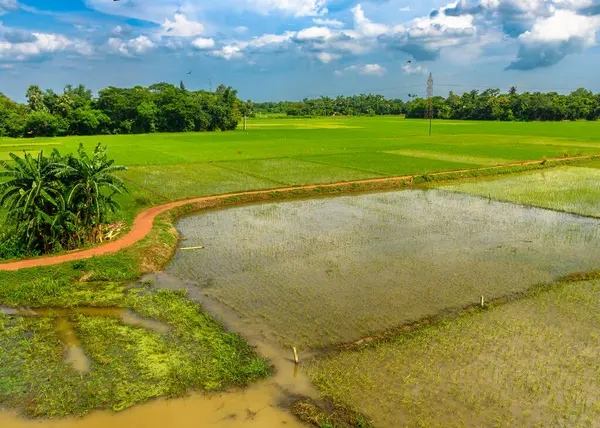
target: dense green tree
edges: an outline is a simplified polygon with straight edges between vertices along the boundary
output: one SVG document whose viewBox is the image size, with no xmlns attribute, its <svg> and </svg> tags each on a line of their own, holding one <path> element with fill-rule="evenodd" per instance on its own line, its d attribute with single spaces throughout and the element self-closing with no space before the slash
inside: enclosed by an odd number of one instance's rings
<svg viewBox="0 0 600 428">
<path fill-rule="evenodd" d="M 73 249 L 85 243 L 95 242 L 101 225 L 109 220 L 108 215 L 120 208 L 113 197 L 125 191 L 124 182 L 113 173 L 127 168 L 114 165 L 113 161 L 108 159 L 105 147 L 97 146 L 92 156 L 88 156 L 81 144 L 77 156 L 69 155 L 62 158 L 56 149 L 49 157 L 45 157 L 43 151 L 35 157 L 28 153 L 21 157 L 11 153 L 12 163 L 0 161 L 0 165 L 5 170 L 0 172 L 0 206 L 8 210 L 5 222 L 9 227 L 5 228 L 0 247 L 2 255 L 18 256 L 24 253 L 34 254 L 45 253 L 60 249 Z"/>
<path fill-rule="evenodd" d="M 107 148 L 97 144 L 91 157 L 86 152 L 84 146 L 80 144 L 76 156 L 67 156 L 63 162 L 56 166 L 55 175 L 66 184 L 68 182 L 66 204 L 68 208 L 76 217 L 85 231 L 90 234 L 96 233 L 95 227 L 105 222 L 108 214 L 116 212 L 120 207 L 114 198 L 117 194 L 121 194 L 126 190 L 123 180 L 114 173 L 127 170 L 127 167 L 114 164 L 114 160 L 108 159 Z M 93 234 L 86 238 L 93 242 Z"/>
<path fill-rule="evenodd" d="M 19 240 L 24 243 L 28 250 L 40 251 L 44 252 L 50 250 L 55 239 L 61 228 L 65 210 L 65 202 L 61 186 L 56 180 L 55 165 L 60 161 L 60 157 L 56 151 L 49 157 L 45 157 L 42 150 L 36 158 L 27 152 L 22 158 L 10 152 L 13 163 L 0 161 L 0 166 L 5 169 L 0 174 L 0 178 L 5 180 L 0 186 L 0 206 L 7 209 L 7 222 L 13 224 Z"/>
</svg>

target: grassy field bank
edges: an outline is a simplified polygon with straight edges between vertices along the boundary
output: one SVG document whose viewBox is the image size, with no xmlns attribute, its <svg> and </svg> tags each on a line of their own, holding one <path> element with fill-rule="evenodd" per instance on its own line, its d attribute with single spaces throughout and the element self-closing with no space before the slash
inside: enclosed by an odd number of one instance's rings
<svg viewBox="0 0 600 428">
<path fill-rule="evenodd" d="M 598 376 L 600 369 L 600 340 L 597 329 L 600 322 L 600 281 L 556 285 L 549 290 L 532 293 L 526 299 L 483 311 L 473 311 L 437 324 L 406 333 L 400 333 L 384 342 L 354 350 L 341 352 L 312 362 L 310 373 L 318 387 L 337 404 L 360 411 L 380 427 L 418 426 L 429 427 L 494 426 L 594 426 L 600 417 L 600 383 Z"/>
<path fill-rule="evenodd" d="M 584 163 L 577 167 L 564 167 L 543 171 L 531 172 L 505 177 L 494 177 L 448 184 L 443 186 L 444 189 L 510 202 L 568 212 L 582 215 L 598 217 L 600 213 L 600 169 L 594 166 L 600 165 L 595 161 L 591 163 Z"/>
</svg>

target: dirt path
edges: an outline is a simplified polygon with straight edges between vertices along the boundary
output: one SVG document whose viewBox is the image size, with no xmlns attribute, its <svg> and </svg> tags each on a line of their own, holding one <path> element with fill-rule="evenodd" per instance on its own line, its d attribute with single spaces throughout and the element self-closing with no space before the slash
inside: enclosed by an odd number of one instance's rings
<svg viewBox="0 0 600 428">
<path fill-rule="evenodd" d="M 20 269 L 52 265 L 115 253 L 132 245 L 146 237 L 153 227 L 154 219 L 163 212 L 184 205 L 207 201 L 220 200 L 235 197 L 253 195 L 266 195 L 278 192 L 289 192 L 301 189 L 308 190 L 319 188 L 328 188 L 356 184 L 378 183 L 411 180 L 424 174 L 411 175 L 331 183 L 288 187 L 266 190 L 250 191 L 202 197 L 174 202 L 154 207 L 142 212 L 136 217 L 132 229 L 124 236 L 114 241 L 89 249 L 72 252 L 59 255 L 4 263 L 0 264 L 0 271 L 15 271 Z M 499 169 L 509 167 L 543 164 L 543 161 L 537 160 L 487 167 L 430 173 L 429 176 L 435 176 L 448 174 Z M 600 155 L 576 156 L 575 157 L 548 159 L 547 162 L 557 162 L 578 159 L 590 159 Z"/>
</svg>

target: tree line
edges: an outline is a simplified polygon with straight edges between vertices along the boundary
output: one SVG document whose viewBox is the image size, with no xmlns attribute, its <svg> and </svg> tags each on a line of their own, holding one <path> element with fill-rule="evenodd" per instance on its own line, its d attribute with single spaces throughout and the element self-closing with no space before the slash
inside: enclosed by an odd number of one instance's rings
<svg viewBox="0 0 600 428">
<path fill-rule="evenodd" d="M 406 103 L 400 99 L 387 99 L 382 95 L 363 94 L 355 96 L 322 97 L 316 99 L 305 99 L 299 102 L 288 101 L 256 103 L 253 104 L 253 114 L 283 114 L 296 117 L 329 116 L 335 115 L 350 116 L 398 115 L 406 113 Z"/>
<path fill-rule="evenodd" d="M 553 93 L 532 92 L 518 93 L 517 88 L 513 86 L 506 94 L 497 89 L 488 89 L 483 91 L 473 90 L 460 95 L 450 92 L 447 97 L 436 96 L 431 99 L 433 117 L 439 119 L 509 121 L 549 121 L 598 120 L 600 116 L 600 94 L 581 88 L 567 95 Z M 404 114 L 408 118 L 423 118 L 427 116 L 429 107 L 429 100 L 409 94 L 409 101 L 394 99 L 387 99 L 381 95 L 363 95 L 347 97 L 341 96 L 335 98 L 323 97 L 316 99 L 305 99 L 300 102 L 271 102 L 254 104 L 254 112 L 266 114 L 283 114 L 293 117 L 329 116 L 342 115 L 397 115 Z"/>
<path fill-rule="evenodd" d="M 221 84 L 215 92 L 199 91 L 188 91 L 182 83 L 178 86 L 166 83 L 158 83 L 147 87 L 122 88 L 110 87 L 99 91 L 97 98 L 83 85 L 73 86 L 68 84 L 60 95 L 49 89 L 44 91 L 37 85 L 30 85 L 26 93 L 27 103 L 18 103 L 0 93 L 0 136 L 17 137 L 46 137 L 71 135 L 122 134 L 133 134 L 159 132 L 227 131 L 236 129 L 238 123 L 248 107 L 238 99 L 236 90 Z"/>
</svg>

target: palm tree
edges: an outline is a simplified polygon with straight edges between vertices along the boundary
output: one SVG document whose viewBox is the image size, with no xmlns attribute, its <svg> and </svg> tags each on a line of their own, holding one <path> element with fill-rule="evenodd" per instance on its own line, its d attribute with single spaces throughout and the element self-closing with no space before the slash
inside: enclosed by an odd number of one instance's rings
<svg viewBox="0 0 600 428">
<path fill-rule="evenodd" d="M 66 200 L 67 207 L 76 217 L 83 228 L 88 234 L 88 239 L 93 241 L 95 228 L 107 220 L 107 214 L 117 211 L 121 207 L 113 197 L 127 191 L 123 180 L 113 173 L 129 169 L 124 166 L 114 165 L 114 160 L 108 159 L 107 148 L 99 143 L 95 148 L 92 157 L 87 154 L 82 143 L 77 150 L 78 157 L 70 155 L 55 169 L 56 175 L 61 181 L 65 182 L 68 189 Z"/>
<path fill-rule="evenodd" d="M 4 161 L 0 161 L 0 166 L 6 170 L 0 172 L 0 179 L 6 179 L 0 186 L 1 199 L 0 206 L 8 209 L 7 220 L 15 222 L 17 233 L 21 234 L 26 243 L 27 249 L 38 249 L 46 252 L 52 245 L 59 227 L 59 221 L 64 218 L 65 202 L 62 191 L 62 187 L 55 174 L 55 166 L 60 160 L 60 154 L 55 150 L 49 158 L 43 157 L 43 151 L 35 158 L 26 152 L 22 158 L 13 153 L 9 153 L 15 164 L 10 164 Z"/>
</svg>

